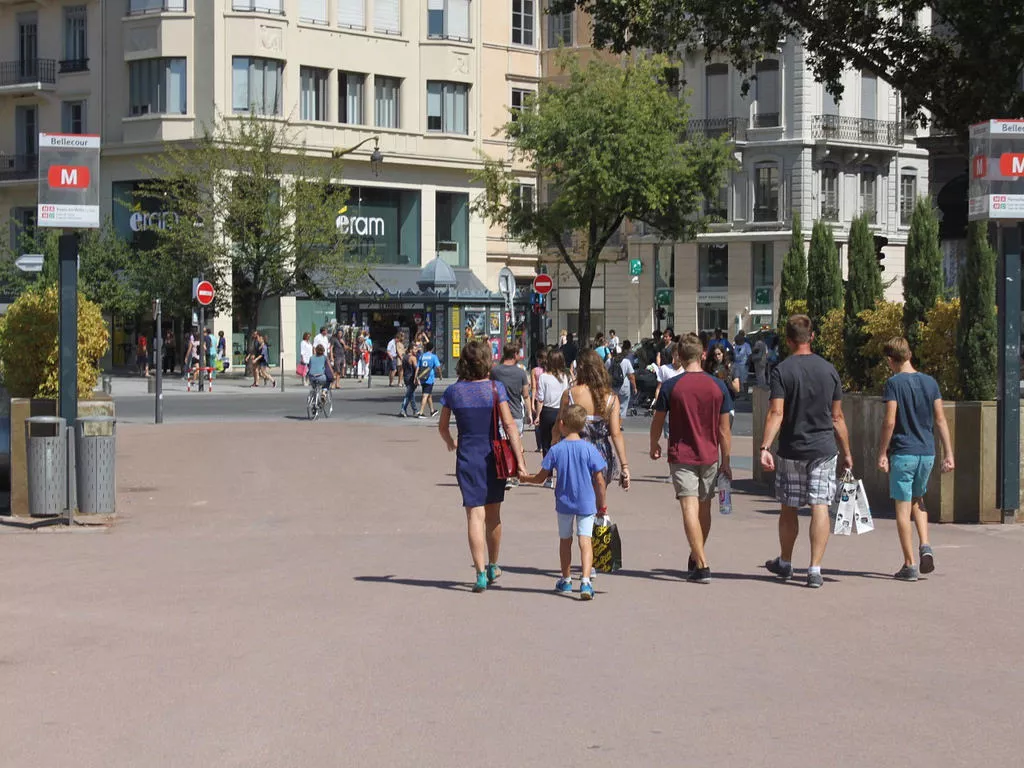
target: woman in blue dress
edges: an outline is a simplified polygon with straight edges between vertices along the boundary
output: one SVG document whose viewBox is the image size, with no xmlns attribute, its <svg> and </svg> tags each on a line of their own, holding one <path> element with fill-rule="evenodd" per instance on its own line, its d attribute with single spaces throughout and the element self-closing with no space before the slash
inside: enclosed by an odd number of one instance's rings
<svg viewBox="0 0 1024 768">
<path fill-rule="evenodd" d="M 469 545 L 476 573 L 474 592 L 482 592 L 502 574 L 497 564 L 501 539 L 500 507 L 504 499 L 506 481 L 497 477 L 492 441 L 496 436 L 494 432 L 494 408 L 498 408 L 498 420 L 511 443 L 520 472 L 526 469 L 520 437 L 508 405 L 508 394 L 503 384 L 490 381 L 491 347 L 483 342 L 474 341 L 464 345 L 457 368 L 458 381 L 446 390 L 441 400 L 442 407 L 438 426 L 439 432 L 448 449 L 457 453 L 456 474 L 467 516 Z M 450 418 L 454 414 L 458 433 L 458 442 L 450 433 Z"/>
</svg>

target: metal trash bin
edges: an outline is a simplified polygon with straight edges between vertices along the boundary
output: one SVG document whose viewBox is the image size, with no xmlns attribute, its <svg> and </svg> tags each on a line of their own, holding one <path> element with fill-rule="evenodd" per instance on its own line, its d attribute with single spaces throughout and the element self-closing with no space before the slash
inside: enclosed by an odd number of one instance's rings
<svg viewBox="0 0 1024 768">
<path fill-rule="evenodd" d="M 115 489 L 116 419 L 110 416 L 90 416 L 78 418 L 76 428 L 76 479 L 78 510 L 79 514 L 113 514 L 115 510 Z"/>
<path fill-rule="evenodd" d="M 64 514 L 66 506 L 67 484 L 67 447 L 66 422 L 63 417 L 37 416 L 25 419 L 29 515 L 35 517 L 58 516 Z M 40 431 L 43 426 L 48 427 L 45 431 L 54 434 L 33 435 L 33 427 Z"/>
</svg>

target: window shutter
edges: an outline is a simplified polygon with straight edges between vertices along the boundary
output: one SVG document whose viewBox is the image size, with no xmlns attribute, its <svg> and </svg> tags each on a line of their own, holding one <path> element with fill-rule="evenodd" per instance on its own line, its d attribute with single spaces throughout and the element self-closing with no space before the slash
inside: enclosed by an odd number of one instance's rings
<svg viewBox="0 0 1024 768">
<path fill-rule="evenodd" d="M 365 29 L 366 24 L 365 19 L 365 0 L 338 0 L 338 26 L 356 29 Z"/>
<path fill-rule="evenodd" d="M 389 34 L 400 34 L 401 30 L 401 13 L 400 0 L 374 0 L 374 31 Z"/>
<path fill-rule="evenodd" d="M 470 0 L 448 0 L 448 13 L 446 19 L 446 36 L 466 40 L 471 39 L 469 16 Z"/>
<path fill-rule="evenodd" d="M 301 0 L 299 14 L 301 20 L 321 24 L 327 24 L 327 0 Z"/>
</svg>

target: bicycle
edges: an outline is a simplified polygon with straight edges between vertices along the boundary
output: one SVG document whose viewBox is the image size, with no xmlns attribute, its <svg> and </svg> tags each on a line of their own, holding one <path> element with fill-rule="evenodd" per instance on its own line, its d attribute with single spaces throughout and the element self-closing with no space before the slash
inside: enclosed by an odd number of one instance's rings
<svg viewBox="0 0 1024 768">
<path fill-rule="evenodd" d="M 324 383 L 313 381 L 310 385 L 310 390 L 307 400 L 307 416 L 310 420 L 325 419 L 329 418 L 333 412 L 333 400 L 330 389 Z"/>
</svg>

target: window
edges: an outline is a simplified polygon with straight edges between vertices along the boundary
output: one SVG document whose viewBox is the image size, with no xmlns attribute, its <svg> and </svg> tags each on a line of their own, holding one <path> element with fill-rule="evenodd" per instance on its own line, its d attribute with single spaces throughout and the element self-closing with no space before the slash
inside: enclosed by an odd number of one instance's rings
<svg viewBox="0 0 1024 768">
<path fill-rule="evenodd" d="M 877 120 L 877 97 L 878 83 L 877 76 L 873 73 L 864 70 L 861 75 L 861 116 L 867 120 Z"/>
<path fill-rule="evenodd" d="M 400 0 L 374 0 L 374 31 L 382 34 L 401 35 L 401 7 Z"/>
<path fill-rule="evenodd" d="M 76 101 L 66 101 L 62 103 L 62 132 L 72 134 L 84 134 L 86 131 L 86 122 L 85 118 L 86 112 L 86 102 L 81 99 Z"/>
<path fill-rule="evenodd" d="M 517 184 L 513 189 L 513 204 L 519 211 L 526 212 L 531 212 L 534 210 L 536 197 L 536 186 L 531 184 Z"/>
<path fill-rule="evenodd" d="M 779 170 L 777 165 L 766 165 L 755 168 L 755 187 L 754 222 L 772 222 L 779 221 Z"/>
<path fill-rule="evenodd" d="M 534 45 L 535 4 L 534 0 L 512 0 L 512 44 L 530 46 Z"/>
<path fill-rule="evenodd" d="M 518 112 L 528 107 L 529 101 L 534 95 L 533 91 L 526 89 L 512 88 L 511 93 L 510 105 L 511 113 L 511 119 L 516 121 Z"/>
<path fill-rule="evenodd" d="M 704 200 L 704 215 L 713 218 L 724 221 L 728 220 L 729 185 L 727 183 L 719 188 L 717 197 Z"/>
<path fill-rule="evenodd" d="M 339 72 L 339 119 L 340 123 L 359 125 L 365 124 L 364 103 L 365 75 L 359 73 Z"/>
<path fill-rule="evenodd" d="M 186 4 L 186 0 L 129 0 L 129 15 L 134 15 L 167 11 L 178 12 L 185 12 L 187 9 Z"/>
<path fill-rule="evenodd" d="M 284 63 L 276 60 L 251 57 L 234 57 L 232 61 L 232 108 L 234 112 L 239 113 L 252 111 L 256 114 L 267 115 L 281 115 L 281 98 Z"/>
<path fill-rule="evenodd" d="M 698 250 L 699 269 L 698 276 L 698 289 L 702 291 L 724 289 L 728 288 L 728 246 L 720 244 L 700 244 Z"/>
<path fill-rule="evenodd" d="M 822 85 L 822 91 L 823 113 L 829 116 L 838 116 L 840 113 L 839 102 L 834 95 L 830 93 Z"/>
<path fill-rule="evenodd" d="M 159 58 L 134 61 L 129 63 L 129 96 L 130 104 L 129 115 L 134 116 L 150 114 L 185 114 L 187 110 L 186 85 L 186 58 Z"/>
<path fill-rule="evenodd" d="M 706 113 L 708 119 L 725 118 L 730 116 L 730 97 L 728 85 L 729 77 L 728 64 L 721 63 L 707 65 L 705 71 Z"/>
<path fill-rule="evenodd" d="M 310 67 L 300 67 L 300 119 L 322 121 L 327 119 L 327 108 L 328 70 Z"/>
<path fill-rule="evenodd" d="M 557 48 L 561 45 L 569 46 L 573 46 L 573 13 L 548 13 L 548 48 Z"/>
<path fill-rule="evenodd" d="M 400 122 L 399 101 L 401 80 L 397 78 L 377 76 L 374 79 L 375 123 L 376 127 L 393 128 L 400 128 Z"/>
<path fill-rule="evenodd" d="M 875 171 L 871 170 L 865 170 L 861 172 L 860 181 L 860 197 L 861 213 L 867 216 L 868 222 L 874 224 L 877 218 L 876 197 L 877 175 Z"/>
<path fill-rule="evenodd" d="M 455 267 L 468 267 L 469 223 L 469 195 L 465 193 L 455 193 L 438 191 L 435 200 L 435 227 L 436 251 L 446 262 Z"/>
<path fill-rule="evenodd" d="M 427 0 L 428 24 L 428 37 L 436 39 L 451 39 L 465 41 L 471 41 L 469 19 L 470 0 Z"/>
<path fill-rule="evenodd" d="M 64 7 L 64 57 L 60 64 L 60 72 L 78 72 L 87 70 L 87 10 L 85 5 Z"/>
<path fill-rule="evenodd" d="M 767 59 L 757 63 L 755 67 L 756 89 L 756 104 L 754 122 L 754 127 L 759 128 L 780 126 L 781 99 L 780 86 L 779 63 L 778 59 Z"/>
<path fill-rule="evenodd" d="M 774 247 L 772 242 L 766 243 L 753 243 L 752 248 L 753 261 L 752 259 L 753 272 L 752 283 L 755 288 L 772 287 L 774 283 Z M 758 304 L 771 304 L 771 298 L 766 301 L 754 301 Z"/>
<path fill-rule="evenodd" d="M 241 11 L 270 13 L 284 15 L 283 0 L 232 0 L 232 10 Z"/>
<path fill-rule="evenodd" d="M 917 196 L 917 179 L 916 175 L 910 174 L 903 174 L 900 178 L 900 224 L 903 226 L 909 226 L 913 211 L 916 204 Z"/>
<path fill-rule="evenodd" d="M 299 13 L 299 17 L 300 21 L 325 25 L 328 23 L 327 10 L 327 0 L 300 0 Z"/>
<path fill-rule="evenodd" d="M 338 18 L 338 25 L 342 27 L 362 30 L 366 28 L 365 13 L 365 0 L 338 0 L 337 8 Z"/>
<path fill-rule="evenodd" d="M 36 233 L 36 222 L 37 208 L 33 207 L 11 207 L 10 212 L 10 226 L 11 248 L 17 254 L 21 252 L 21 248 L 35 241 Z"/>
<path fill-rule="evenodd" d="M 469 86 L 465 84 L 436 81 L 427 81 L 427 130 L 446 133 L 468 134 L 468 98 Z"/>
<path fill-rule="evenodd" d="M 821 209 L 820 216 L 822 220 L 835 222 L 839 220 L 839 172 L 836 166 L 824 166 L 821 172 Z"/>
</svg>

